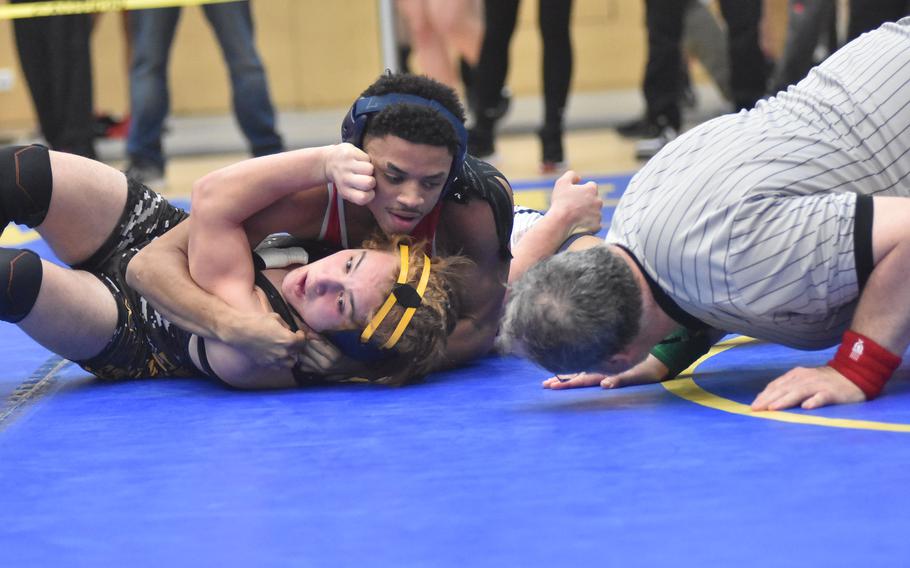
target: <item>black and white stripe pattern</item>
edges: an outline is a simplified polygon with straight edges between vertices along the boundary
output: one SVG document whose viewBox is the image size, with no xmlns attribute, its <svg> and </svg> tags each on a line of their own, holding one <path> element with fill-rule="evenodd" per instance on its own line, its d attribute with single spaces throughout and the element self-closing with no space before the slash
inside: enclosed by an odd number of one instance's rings
<svg viewBox="0 0 910 568">
<path fill-rule="evenodd" d="M 539 220 L 543 218 L 543 212 L 519 205 L 513 206 L 513 225 L 510 237 L 510 250 L 514 250 L 518 243 L 524 236 Z"/>
<path fill-rule="evenodd" d="M 810 350 L 835 344 L 851 319 L 859 292 L 852 246 L 856 194 L 910 196 L 910 17 L 862 36 L 837 52 L 797 85 L 746 112 L 720 117 L 694 128 L 667 146 L 634 177 L 615 212 L 606 242 L 621 244 L 633 252 L 653 279 L 686 311 L 714 327 Z"/>
</svg>

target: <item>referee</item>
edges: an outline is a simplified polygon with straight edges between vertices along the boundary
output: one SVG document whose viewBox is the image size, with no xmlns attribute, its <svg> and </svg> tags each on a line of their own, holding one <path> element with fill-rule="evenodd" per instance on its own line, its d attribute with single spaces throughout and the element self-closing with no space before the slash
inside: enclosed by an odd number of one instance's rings
<svg viewBox="0 0 910 568">
<path fill-rule="evenodd" d="M 793 370 L 769 384 L 753 403 L 753 409 L 810 408 L 872 399 L 880 392 L 910 343 L 910 185 L 910 17 L 863 35 L 834 54 L 801 82 L 750 110 L 718 118 L 698 126 L 668 145 L 634 177 L 616 210 L 605 244 L 590 238 L 583 252 L 559 254 L 535 266 L 513 287 L 501 332 L 502 347 L 524 354 L 552 372 L 586 371 L 561 386 L 618 385 L 660 380 L 677 374 L 726 332 L 739 333 L 801 349 L 819 349 L 842 343 L 835 357 L 823 367 Z"/>
</svg>

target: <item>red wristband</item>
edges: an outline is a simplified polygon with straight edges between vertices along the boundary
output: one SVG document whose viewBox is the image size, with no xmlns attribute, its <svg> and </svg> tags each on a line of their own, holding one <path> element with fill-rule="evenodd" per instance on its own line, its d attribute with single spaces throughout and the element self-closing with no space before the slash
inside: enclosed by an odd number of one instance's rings
<svg viewBox="0 0 910 568">
<path fill-rule="evenodd" d="M 868 401 L 879 395 L 888 380 L 901 363 L 902 359 L 885 349 L 869 338 L 848 329 L 844 334 L 842 342 L 832 360 L 828 362 L 828 366 L 834 369 L 858 386 L 863 391 Z"/>
</svg>

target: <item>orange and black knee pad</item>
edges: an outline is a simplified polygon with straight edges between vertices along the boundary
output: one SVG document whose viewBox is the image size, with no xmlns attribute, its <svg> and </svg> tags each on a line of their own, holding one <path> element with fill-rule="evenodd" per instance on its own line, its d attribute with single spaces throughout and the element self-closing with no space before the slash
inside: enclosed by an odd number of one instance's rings
<svg viewBox="0 0 910 568">
<path fill-rule="evenodd" d="M 49 208 L 53 184 L 49 153 L 46 147 L 38 145 L 12 146 L 0 148 L 0 224 L 0 233 L 10 221 L 33 227 L 42 223 Z"/>
<path fill-rule="evenodd" d="M 25 318 L 31 311 L 37 299 L 41 286 L 43 271 L 42 261 L 36 253 L 26 249 L 14 249 L 0 248 L 0 320 L 15 323 Z"/>
</svg>

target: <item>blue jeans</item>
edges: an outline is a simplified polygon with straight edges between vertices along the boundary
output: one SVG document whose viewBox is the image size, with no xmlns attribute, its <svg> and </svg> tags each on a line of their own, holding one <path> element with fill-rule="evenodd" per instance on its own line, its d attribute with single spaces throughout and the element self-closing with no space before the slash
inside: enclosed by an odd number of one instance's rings
<svg viewBox="0 0 910 568">
<path fill-rule="evenodd" d="M 133 58 L 130 69 L 131 124 L 127 141 L 127 149 L 131 161 L 164 167 L 165 159 L 162 152 L 161 142 L 163 125 L 170 106 L 167 78 L 167 67 L 171 48 L 181 8 L 160 8 L 129 12 L 133 46 Z M 230 73 L 233 109 L 242 130 L 248 141 L 251 153 L 257 156 L 283 151 L 283 142 L 275 127 L 275 114 L 270 98 L 264 69 L 255 47 L 252 16 L 248 1 L 203 5 L 204 12 L 216 35 Z"/>
</svg>

